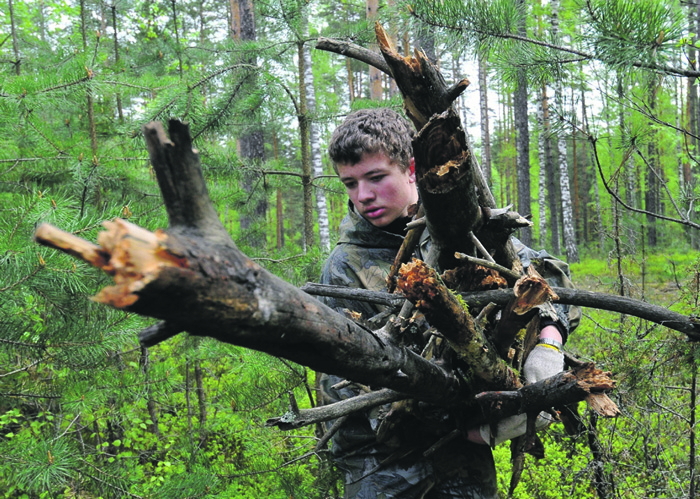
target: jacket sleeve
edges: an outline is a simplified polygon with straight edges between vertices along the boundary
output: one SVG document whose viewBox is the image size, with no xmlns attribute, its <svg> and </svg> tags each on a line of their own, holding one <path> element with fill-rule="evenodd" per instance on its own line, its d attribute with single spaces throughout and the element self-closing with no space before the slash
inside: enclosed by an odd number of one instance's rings
<svg viewBox="0 0 700 499">
<path fill-rule="evenodd" d="M 514 244 L 524 269 L 532 265 L 552 287 L 574 288 L 570 273 L 569 265 L 565 262 L 554 257 L 544 250 L 536 251 L 526 246 L 514 237 L 513 240 Z M 540 309 L 541 323 L 554 323 L 559 329 L 562 334 L 563 341 L 566 342 L 569 334 L 578 326 L 582 313 L 579 306 L 554 303 L 553 308 L 557 317 L 553 317 L 544 310 Z"/>
</svg>

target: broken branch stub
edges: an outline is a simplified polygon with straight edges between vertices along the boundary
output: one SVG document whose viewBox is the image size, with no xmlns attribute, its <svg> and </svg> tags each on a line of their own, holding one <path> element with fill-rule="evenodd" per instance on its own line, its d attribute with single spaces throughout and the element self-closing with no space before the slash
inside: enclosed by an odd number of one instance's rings
<svg viewBox="0 0 700 499">
<path fill-rule="evenodd" d="M 414 259 L 410 263 L 402 265 L 399 275 L 398 287 L 416 306 L 425 316 L 429 323 L 443 334 L 458 357 L 481 379 L 498 389 L 515 389 L 522 386 L 517 376 L 498 355 L 496 351 L 476 327 L 464 304 L 445 285 L 434 270 L 420 260 Z"/>
</svg>

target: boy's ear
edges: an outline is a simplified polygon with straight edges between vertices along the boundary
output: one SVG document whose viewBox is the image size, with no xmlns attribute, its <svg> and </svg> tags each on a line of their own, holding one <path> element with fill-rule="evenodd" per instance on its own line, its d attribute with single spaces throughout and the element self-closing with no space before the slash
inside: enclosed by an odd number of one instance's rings
<svg viewBox="0 0 700 499">
<path fill-rule="evenodd" d="M 415 161 L 414 157 L 411 157 L 409 161 L 409 169 L 411 176 L 415 177 Z"/>
</svg>

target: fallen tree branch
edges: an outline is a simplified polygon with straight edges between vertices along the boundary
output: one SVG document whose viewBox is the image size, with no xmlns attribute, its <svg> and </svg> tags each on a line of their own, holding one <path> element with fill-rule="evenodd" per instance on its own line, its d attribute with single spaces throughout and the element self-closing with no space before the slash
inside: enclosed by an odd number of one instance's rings
<svg viewBox="0 0 700 499">
<path fill-rule="evenodd" d="M 158 122 L 144 126 L 144 132 L 170 221 L 170 228 L 166 231 L 151 232 L 119 219 L 105 223 L 107 231 L 99 233 L 98 246 L 47 225 L 40 226 L 35 233 L 36 242 L 73 254 L 113 276 L 116 284 L 100 291 L 94 300 L 120 309 L 163 320 L 166 324 L 155 326 L 156 335 L 178 330 L 265 352 L 324 372 L 369 385 L 389 388 L 425 400 L 455 400 L 462 395 L 459 381 L 455 375 L 406 348 L 394 344 L 344 317 L 295 287 L 268 272 L 241 252 L 234 244 L 213 208 L 202 176 L 198 155 L 192 148 L 188 127 L 175 120 L 169 122 L 170 140 Z"/>
<path fill-rule="evenodd" d="M 610 377 L 610 373 L 596 369 L 593 364 L 586 364 L 581 367 L 568 371 L 563 372 L 539 382 L 527 385 L 516 391 L 483 392 L 475 397 L 475 402 L 479 409 L 480 413 L 487 420 L 498 420 L 515 414 L 528 413 L 534 414 L 553 406 L 562 406 L 583 400 L 593 394 L 601 394 L 614 388 L 616 383 Z M 619 410 L 611 400 L 609 405 L 596 407 L 600 410 L 606 410 L 601 416 L 614 417 L 620 414 Z M 547 406 L 542 405 L 543 400 L 547 402 Z"/>
<path fill-rule="evenodd" d="M 315 47 L 317 49 L 335 53 L 349 57 L 365 63 L 378 69 L 393 78 L 393 75 L 389 66 L 384 59 L 381 54 L 347 41 L 343 40 L 324 38 L 326 37 L 319 37 Z"/>
<path fill-rule="evenodd" d="M 467 406 L 474 406 L 470 413 L 479 415 L 468 423 L 474 425 L 524 413 L 538 413 L 544 410 L 594 398 L 600 401 L 591 407 L 603 417 L 614 417 L 620 414 L 619 408 L 604 393 L 615 388 L 615 381 L 610 378 L 610 373 L 596 369 L 592 363 L 586 363 L 573 369 L 513 391 L 491 391 L 478 394 L 473 401 L 468 402 Z M 336 419 L 358 411 L 367 410 L 380 405 L 406 399 L 406 397 L 393 391 L 386 389 L 374 392 L 365 393 L 331 404 L 309 409 L 300 410 L 294 415 L 290 412 L 281 417 L 271 418 L 266 421 L 265 426 L 275 426 L 285 431 Z"/>
<path fill-rule="evenodd" d="M 621 313 L 641 318 L 683 333 L 692 341 L 700 341 L 700 324 L 697 320 L 657 305 L 627 297 L 615 295 L 568 288 L 551 287 L 559 298 L 553 302 L 580 306 Z M 512 288 L 501 289 L 475 292 L 460 293 L 461 297 L 469 307 L 480 308 L 491 302 L 504 307 L 514 296 Z M 332 291 L 337 298 L 349 298 L 351 294 L 345 294 L 348 289 L 341 286 L 323 285 L 308 283 L 301 289 L 308 293 L 317 296 L 324 296 Z M 387 304 L 400 304 L 400 299 L 395 295 L 383 292 L 372 292 L 368 291 L 355 299 Z"/>
<path fill-rule="evenodd" d="M 281 417 L 271 418 L 265 422 L 265 426 L 276 426 L 283 430 L 289 430 L 338 418 L 349 414 L 407 398 L 406 396 L 389 389 L 383 389 L 381 390 L 362 394 L 354 397 L 330 404 L 309 409 L 299 410 L 297 414 L 293 414 L 291 411 Z"/>
</svg>

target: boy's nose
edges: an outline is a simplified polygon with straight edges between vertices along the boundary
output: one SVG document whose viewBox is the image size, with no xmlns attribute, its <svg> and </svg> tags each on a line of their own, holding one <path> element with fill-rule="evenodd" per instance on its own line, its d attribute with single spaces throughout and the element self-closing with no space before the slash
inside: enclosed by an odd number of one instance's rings
<svg viewBox="0 0 700 499">
<path fill-rule="evenodd" d="M 366 184 L 361 182 L 358 186 L 358 199 L 361 203 L 365 203 L 374 199 L 374 194 L 373 190 L 370 186 Z"/>
</svg>

